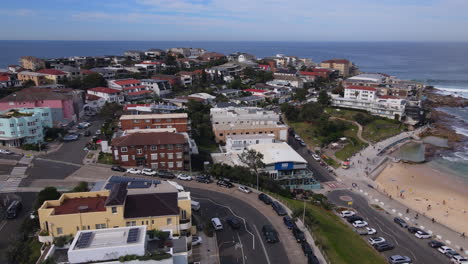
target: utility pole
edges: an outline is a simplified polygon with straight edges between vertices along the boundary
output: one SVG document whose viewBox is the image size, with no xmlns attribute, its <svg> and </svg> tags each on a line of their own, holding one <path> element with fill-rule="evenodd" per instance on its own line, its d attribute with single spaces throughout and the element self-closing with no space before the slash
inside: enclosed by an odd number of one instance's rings
<svg viewBox="0 0 468 264">
<path fill-rule="evenodd" d="M 303 214 L 302 221 L 305 227 L 305 219 L 306 205 L 306 201 L 303 197 Z"/>
</svg>

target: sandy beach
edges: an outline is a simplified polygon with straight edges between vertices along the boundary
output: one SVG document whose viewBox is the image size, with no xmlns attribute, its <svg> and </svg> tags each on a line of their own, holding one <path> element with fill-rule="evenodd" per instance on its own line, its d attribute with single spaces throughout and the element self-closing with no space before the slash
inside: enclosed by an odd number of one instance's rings
<svg viewBox="0 0 468 264">
<path fill-rule="evenodd" d="M 411 211 L 409 216 L 414 218 L 416 210 L 420 215 L 424 214 L 430 218 L 434 218 L 438 222 L 443 224 L 458 232 L 468 234 L 468 191 L 467 184 L 461 180 L 441 172 L 425 164 L 414 164 L 392 163 L 377 177 L 376 181 L 378 188 L 407 206 Z"/>
</svg>

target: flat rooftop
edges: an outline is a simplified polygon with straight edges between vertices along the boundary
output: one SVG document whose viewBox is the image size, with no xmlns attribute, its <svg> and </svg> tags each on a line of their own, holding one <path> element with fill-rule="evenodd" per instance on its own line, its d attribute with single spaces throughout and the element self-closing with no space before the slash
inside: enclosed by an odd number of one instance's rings
<svg viewBox="0 0 468 264">
<path fill-rule="evenodd" d="M 146 226 L 131 226 L 133 227 L 110 228 L 93 230 L 89 231 L 79 231 L 76 235 L 71 245 L 70 250 L 73 251 L 91 249 L 101 248 L 105 248 L 124 247 L 130 244 L 142 244 L 144 247 L 146 232 Z"/>
<path fill-rule="evenodd" d="M 105 204 L 107 197 L 101 197 L 95 197 L 77 198 L 65 199 L 60 206 L 52 206 L 47 208 L 55 208 L 55 215 L 62 215 L 69 214 L 84 213 L 93 212 L 106 211 Z"/>
<path fill-rule="evenodd" d="M 144 119 L 160 119 L 179 118 L 188 118 L 188 114 L 186 113 L 174 113 L 172 114 L 151 114 L 131 115 L 125 115 L 121 116 L 120 120 L 125 120 Z"/>
</svg>

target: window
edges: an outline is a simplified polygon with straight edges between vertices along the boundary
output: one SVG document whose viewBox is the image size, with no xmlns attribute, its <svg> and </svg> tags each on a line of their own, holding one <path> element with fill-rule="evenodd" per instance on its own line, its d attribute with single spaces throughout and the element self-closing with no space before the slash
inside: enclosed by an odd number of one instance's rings
<svg viewBox="0 0 468 264">
<path fill-rule="evenodd" d="M 160 157 L 162 158 L 165 158 L 165 153 L 160 153 Z"/>
<path fill-rule="evenodd" d="M 117 207 L 111 207 L 112 213 L 115 214 L 117 213 Z"/>
<path fill-rule="evenodd" d="M 160 119 L 156 119 L 155 118 L 154 122 L 158 123 L 162 121 Z"/>
<path fill-rule="evenodd" d="M 173 168 L 174 167 L 174 163 L 172 162 L 168 162 L 168 168 Z"/>
<path fill-rule="evenodd" d="M 143 150 L 141 149 L 137 149 L 137 154 L 142 154 L 143 152 Z"/>
<path fill-rule="evenodd" d="M 167 166 L 166 165 L 165 162 L 160 162 L 160 166 L 163 167 Z"/>
<path fill-rule="evenodd" d="M 15 125 L 11 123 L 10 126 L 10 127 L 14 127 Z"/>
<path fill-rule="evenodd" d="M 151 168 L 154 169 L 158 169 L 158 163 L 151 163 Z"/>
<path fill-rule="evenodd" d="M 148 119 L 145 120 L 146 123 L 150 123 L 150 120 Z"/>
<path fill-rule="evenodd" d="M 5 131 L 0 131 L 0 135 L 4 135 L 5 133 Z"/>
<path fill-rule="evenodd" d="M 57 229 L 57 233 L 58 235 L 63 234 L 63 228 L 59 227 L 57 227 L 56 231 Z"/>
<path fill-rule="evenodd" d="M 95 225 L 96 229 L 103 229 L 107 228 L 106 224 L 97 224 Z"/>
<path fill-rule="evenodd" d="M 154 224 L 154 220 L 151 220 L 151 224 Z"/>
<path fill-rule="evenodd" d="M 151 154 L 151 160 L 157 160 L 158 154 Z"/>
<path fill-rule="evenodd" d="M 133 120 L 134 123 L 139 123 L 139 120 L 135 120 L 137 119 Z"/>
<path fill-rule="evenodd" d="M 128 155 L 122 155 L 121 158 L 122 161 L 124 162 L 128 161 Z"/>
<path fill-rule="evenodd" d="M 127 152 L 128 150 L 128 148 L 126 147 L 121 147 L 120 150 L 122 152 Z"/>
<path fill-rule="evenodd" d="M 181 219 L 186 220 L 187 218 L 187 214 L 186 210 L 181 210 Z"/>
<path fill-rule="evenodd" d="M 177 159 L 181 159 L 182 157 L 182 152 L 178 152 L 177 154 L 176 152 L 176 157 Z"/>
<path fill-rule="evenodd" d="M 172 122 L 172 119 L 166 119 L 166 122 Z"/>
<path fill-rule="evenodd" d="M 182 144 L 176 144 L 176 149 L 182 149 Z"/>
<path fill-rule="evenodd" d="M 136 226 L 136 221 L 127 221 L 126 224 L 126 226 Z"/>
<path fill-rule="evenodd" d="M 167 155 L 168 159 L 173 159 L 173 153 L 168 153 Z"/>
<path fill-rule="evenodd" d="M 165 145 L 160 145 L 160 149 L 165 149 Z"/>
<path fill-rule="evenodd" d="M 151 145 L 151 149 L 152 151 L 156 151 L 157 150 L 157 146 L 155 145 Z"/>
<path fill-rule="evenodd" d="M 183 162 L 180 161 L 176 162 L 177 168 L 182 168 L 182 163 Z"/>
<path fill-rule="evenodd" d="M 171 225 L 172 223 L 172 218 L 167 218 L 167 225 Z"/>
<path fill-rule="evenodd" d="M 146 223 L 143 221 L 141 221 L 141 224 L 144 225 Z"/>
</svg>

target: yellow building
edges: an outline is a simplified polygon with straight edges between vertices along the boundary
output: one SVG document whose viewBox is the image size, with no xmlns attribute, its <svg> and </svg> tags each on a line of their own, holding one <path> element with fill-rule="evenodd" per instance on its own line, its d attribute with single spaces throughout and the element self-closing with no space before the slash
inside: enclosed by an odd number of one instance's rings
<svg viewBox="0 0 468 264">
<path fill-rule="evenodd" d="M 352 67 L 352 63 L 348 60 L 344 59 L 331 59 L 333 60 L 329 60 L 321 62 L 320 66 L 324 68 L 328 68 L 338 70 L 341 76 L 346 77 L 350 75 L 350 72 Z"/>
<path fill-rule="evenodd" d="M 57 200 L 45 201 L 38 210 L 41 230 L 46 230 L 54 237 L 66 235 L 75 235 L 79 230 L 84 230 L 144 225 L 150 230 L 155 229 L 165 231 L 169 231 L 173 234 L 188 235 L 191 231 L 191 201 L 189 193 L 173 191 L 167 192 L 140 191 L 127 190 L 128 183 L 113 184 L 111 191 L 106 190 L 90 192 L 65 193 Z"/>
</svg>

